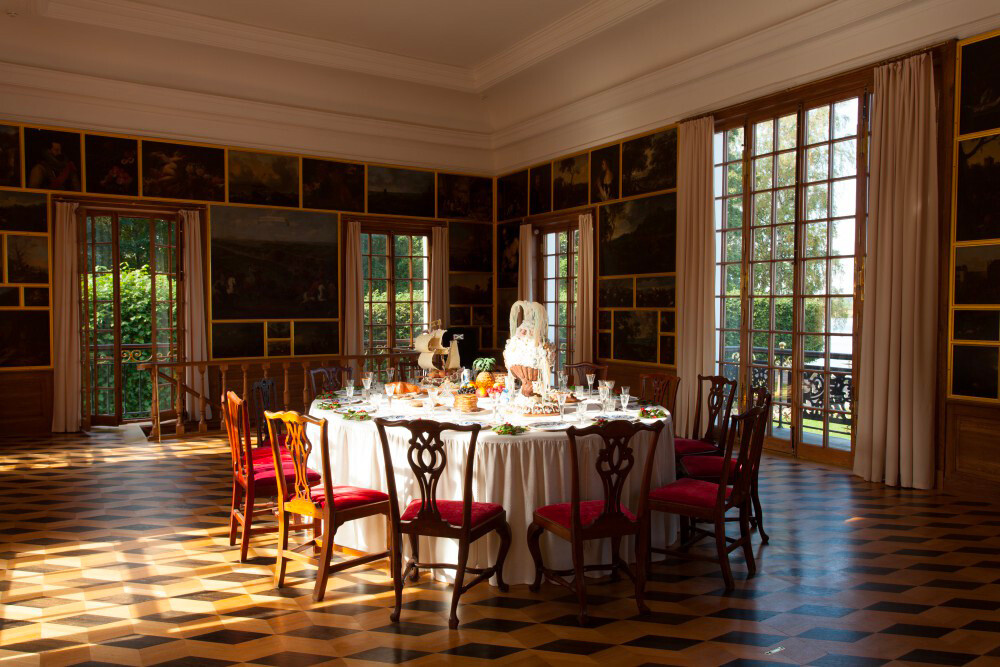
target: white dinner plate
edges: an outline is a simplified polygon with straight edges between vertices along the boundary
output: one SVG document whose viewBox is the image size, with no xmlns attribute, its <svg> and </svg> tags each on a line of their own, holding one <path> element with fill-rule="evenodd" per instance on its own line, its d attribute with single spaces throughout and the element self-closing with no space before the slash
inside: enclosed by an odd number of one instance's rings
<svg viewBox="0 0 1000 667">
<path fill-rule="evenodd" d="M 372 417 L 382 419 L 388 421 L 395 421 L 402 420 L 411 419 L 412 417 L 408 415 L 399 414 L 391 415 L 379 415 L 377 414 Z"/>
<path fill-rule="evenodd" d="M 593 417 L 594 419 L 601 418 L 611 420 L 627 420 L 631 421 L 635 419 L 635 416 L 624 413 L 616 412 L 618 413 L 609 413 L 599 414 Z"/>
<path fill-rule="evenodd" d="M 550 431 L 566 430 L 572 425 L 564 421 L 550 421 L 546 422 L 540 422 L 531 424 L 531 427 L 539 430 Z"/>
</svg>

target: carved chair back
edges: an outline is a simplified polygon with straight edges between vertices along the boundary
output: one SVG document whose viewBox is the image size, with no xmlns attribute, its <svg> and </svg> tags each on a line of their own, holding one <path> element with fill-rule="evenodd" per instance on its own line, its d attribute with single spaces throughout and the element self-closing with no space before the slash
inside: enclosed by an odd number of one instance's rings
<svg viewBox="0 0 1000 667">
<path fill-rule="evenodd" d="M 228 390 L 222 401 L 225 425 L 231 450 L 233 473 L 237 480 L 245 486 L 253 482 L 253 464 L 249 417 L 246 402 L 233 392 Z"/>
<path fill-rule="evenodd" d="M 698 375 L 698 398 L 693 426 L 692 437 L 715 444 L 722 449 L 727 442 L 727 435 L 737 386 L 737 382 L 720 375 L 710 376 Z M 699 435 L 702 422 L 702 410 L 707 401 L 703 401 L 703 389 L 708 385 L 706 427 L 703 435 Z"/>
<path fill-rule="evenodd" d="M 767 413 L 764 406 L 753 406 L 743 413 L 732 418 L 732 427 L 728 431 L 723 460 L 728 461 L 732 457 L 738 439 L 739 447 L 735 466 L 732 470 L 730 465 L 722 465 L 717 500 L 717 507 L 738 506 L 748 498 L 755 473 L 759 465 L 762 449 L 764 431 L 766 427 Z M 732 476 L 730 495 L 726 498 L 726 489 L 730 482 Z"/>
<path fill-rule="evenodd" d="M 262 446 L 266 443 L 268 436 L 268 427 L 265 416 L 265 411 L 273 411 L 279 409 L 276 385 L 274 378 L 264 378 L 253 383 L 251 387 L 250 398 L 251 403 L 250 407 L 253 414 L 252 422 L 255 426 L 257 435 L 257 447 Z"/>
<path fill-rule="evenodd" d="M 309 369 L 308 375 L 309 379 L 311 394 L 314 400 L 321 392 L 328 391 L 330 381 L 330 377 L 326 368 L 321 367 L 317 368 Z"/>
<path fill-rule="evenodd" d="M 323 509 L 313 501 L 311 487 L 308 474 L 308 461 L 314 447 L 312 442 L 307 435 L 307 426 L 314 425 L 319 427 L 319 444 L 322 462 L 322 481 L 324 496 L 332 521 L 335 508 L 331 482 L 328 440 L 327 420 L 306 415 L 293 411 L 266 412 L 265 416 L 270 434 L 270 441 L 274 460 L 281 461 L 277 435 L 280 428 L 284 430 L 285 436 L 284 448 L 292 462 L 294 473 L 293 479 L 288 479 L 285 474 L 277 474 L 279 511 L 288 511 L 296 514 L 313 517 L 323 517 Z"/>
<path fill-rule="evenodd" d="M 419 513 L 407 523 L 418 526 L 419 532 L 455 532 L 454 528 L 442 518 L 437 505 L 438 482 L 448 465 L 447 448 L 442 436 L 443 431 L 467 432 L 471 434 L 465 461 L 465 469 L 463 481 L 463 514 L 462 531 L 468 531 L 471 526 L 472 484 L 477 439 L 482 426 L 478 424 L 465 425 L 421 419 L 388 421 L 376 417 L 375 422 L 381 442 L 390 498 L 390 518 L 395 526 L 400 522 L 400 512 L 393 465 L 386 428 L 401 427 L 409 431 L 407 462 L 417 481 L 421 504 Z"/>
<path fill-rule="evenodd" d="M 640 374 L 640 398 L 666 408 L 673 416 L 675 412 L 677 395 L 681 378 L 675 375 L 664 373 Z"/>
<path fill-rule="evenodd" d="M 567 364 L 563 367 L 570 374 L 571 380 L 575 377 L 574 385 L 587 386 L 586 377 L 587 373 L 594 373 L 596 376 L 595 382 L 598 379 L 602 380 L 607 378 L 608 366 L 585 362 L 579 362 L 581 363 Z"/>
<path fill-rule="evenodd" d="M 635 524 L 628 519 L 621 510 L 624 486 L 635 465 L 635 450 L 633 444 L 635 436 L 642 432 L 651 432 L 653 439 L 645 458 L 636 517 L 641 521 L 646 512 L 646 505 L 656 449 L 660 433 L 665 423 L 659 420 L 651 424 L 634 423 L 622 419 L 581 429 L 574 427 L 567 428 L 571 469 L 571 533 L 582 531 L 580 508 L 581 501 L 578 439 L 595 434 L 602 439 L 595 462 L 596 472 L 601 481 L 604 501 L 602 514 L 589 526 L 630 531 Z"/>
<path fill-rule="evenodd" d="M 397 380 L 404 382 L 417 383 L 421 377 L 422 370 L 419 366 L 417 359 L 412 357 L 400 359 L 397 365 Z"/>
</svg>

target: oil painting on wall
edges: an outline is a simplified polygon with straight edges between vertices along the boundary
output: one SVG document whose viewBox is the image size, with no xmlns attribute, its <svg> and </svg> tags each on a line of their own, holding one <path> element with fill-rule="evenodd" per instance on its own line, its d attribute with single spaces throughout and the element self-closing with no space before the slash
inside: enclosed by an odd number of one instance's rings
<svg viewBox="0 0 1000 667">
<path fill-rule="evenodd" d="M 644 136 L 622 143 L 622 197 L 628 197 L 676 187 L 677 155 L 677 128 L 671 128 L 657 133 Z"/>
<path fill-rule="evenodd" d="M 294 327 L 293 351 L 296 356 L 339 354 L 339 322 L 296 321 Z"/>
<path fill-rule="evenodd" d="M 492 255 L 492 225 L 479 223 L 456 222 L 449 223 L 448 228 L 449 254 L 449 271 L 481 271 L 485 268 L 489 268 L 489 259 Z"/>
<path fill-rule="evenodd" d="M 334 318 L 338 316 L 338 224 L 336 214 L 233 206 L 212 206 L 210 213 L 211 245 L 212 314 L 214 320 L 289 318 L 301 317 L 306 313 L 313 318 Z"/>
<path fill-rule="evenodd" d="M 531 168 L 529 173 L 530 213 L 532 215 L 542 214 L 551 211 L 552 202 L 551 198 L 552 176 L 551 164 L 545 164 L 540 166 Z"/>
<path fill-rule="evenodd" d="M 47 232 L 47 198 L 45 194 L 13 191 L 0 191 L 0 231 Z"/>
<path fill-rule="evenodd" d="M 233 203 L 256 204 L 254 205 L 295 207 L 299 206 L 299 183 L 298 158 L 293 156 L 233 150 L 228 150 L 229 201 Z"/>
<path fill-rule="evenodd" d="M 955 248 L 954 303 L 959 304 L 1000 304 L 1000 245 L 986 245 L 984 246 L 964 246 Z"/>
<path fill-rule="evenodd" d="M 1000 238 L 1000 153 L 1000 134 L 965 140 L 958 144 L 956 214 L 956 241 L 962 241 Z"/>
<path fill-rule="evenodd" d="M 507 220 L 526 217 L 528 210 L 528 171 L 524 170 L 498 178 L 497 183 L 498 208 L 497 215 L 497 220 Z"/>
<path fill-rule="evenodd" d="M 8 368 L 15 367 L 31 367 L 48 366 L 50 362 L 50 338 L 49 311 L 28 310 L 26 311 L 5 311 L 0 319 L 0 367 Z"/>
<path fill-rule="evenodd" d="M 21 187 L 20 166 L 21 162 L 20 147 L 20 134 L 18 126 L 0 125 L 0 186 L 9 187 Z"/>
<path fill-rule="evenodd" d="M 553 164 L 554 168 L 553 185 L 553 209 L 558 210 L 586 205 L 588 201 L 589 173 L 589 153 L 579 155 L 556 160 Z"/>
<path fill-rule="evenodd" d="M 264 326 L 261 322 L 246 323 L 214 322 L 212 326 L 212 355 L 214 359 L 227 358 L 258 357 L 265 355 Z"/>
<path fill-rule="evenodd" d="M 658 317 L 657 313 L 652 311 L 615 311 L 613 315 L 613 359 L 657 364 Z"/>
<path fill-rule="evenodd" d="M 488 305 L 492 303 L 492 274 L 486 273 L 450 273 L 449 278 L 449 300 L 450 304 L 469 305 Z"/>
<path fill-rule="evenodd" d="M 31 236 L 7 234 L 6 239 L 7 255 L 7 282 L 12 283 L 43 284 L 48 283 L 49 272 L 48 263 L 48 238 L 44 236 Z"/>
<path fill-rule="evenodd" d="M 998 398 L 998 362 L 1000 362 L 1000 348 L 986 346 L 954 345 L 952 363 L 952 393 L 958 395 L 982 398 Z"/>
<path fill-rule="evenodd" d="M 350 212 L 364 212 L 365 168 L 363 164 L 348 163 L 302 157 L 302 204 L 304 208 L 309 208 Z"/>
<path fill-rule="evenodd" d="M 496 265 L 498 285 L 498 289 L 511 288 L 516 288 L 518 284 L 519 258 L 520 223 L 515 223 L 500 224 L 496 226 L 497 234 L 497 252 Z"/>
<path fill-rule="evenodd" d="M 81 137 L 80 133 L 32 128 L 24 128 L 24 148 L 26 171 L 26 185 L 30 188 L 69 191 L 81 191 Z"/>
<path fill-rule="evenodd" d="M 957 340 L 1000 341 L 1000 311 L 994 310 L 955 310 L 953 317 L 953 338 Z"/>
<path fill-rule="evenodd" d="M 141 147 L 142 161 L 142 196 L 222 202 L 225 197 L 225 151 L 219 148 L 144 140 Z"/>
<path fill-rule="evenodd" d="M 961 92 L 959 116 L 960 120 L 960 134 L 964 134 L 1000 128 L 1000 82 L 997 77 L 997 73 L 1000 68 L 1000 35 L 965 45 L 961 48 Z"/>
<path fill-rule="evenodd" d="M 412 170 L 378 166 L 369 166 L 367 170 L 368 206 L 368 213 L 422 217 L 433 217 L 435 213 L 435 176 L 433 172 Z"/>
<path fill-rule="evenodd" d="M 633 274 L 667 273 L 675 271 L 676 257 L 676 193 L 669 193 L 601 206 L 599 210 L 599 275 L 606 276 Z"/>
<path fill-rule="evenodd" d="M 673 276 L 661 276 L 657 277 L 636 278 L 636 308 L 673 308 L 675 304 L 675 280 Z"/>
<path fill-rule="evenodd" d="M 138 196 L 139 191 L 138 164 L 138 141 L 134 139 L 87 134 L 85 138 L 86 164 L 86 190 L 91 193 L 130 196 Z"/>
<path fill-rule="evenodd" d="M 633 278 L 621 278 L 619 279 L 603 279 L 598 281 L 598 299 L 599 307 L 604 308 L 629 308 L 633 307 Z"/>
<path fill-rule="evenodd" d="M 600 203 L 619 198 L 620 156 L 620 143 L 591 152 L 590 160 L 591 202 Z"/>
<path fill-rule="evenodd" d="M 460 218 L 468 218 L 479 221 L 492 221 L 493 209 L 492 179 L 483 177 L 456 174 L 437 173 L 437 217 L 453 219 Z"/>
</svg>

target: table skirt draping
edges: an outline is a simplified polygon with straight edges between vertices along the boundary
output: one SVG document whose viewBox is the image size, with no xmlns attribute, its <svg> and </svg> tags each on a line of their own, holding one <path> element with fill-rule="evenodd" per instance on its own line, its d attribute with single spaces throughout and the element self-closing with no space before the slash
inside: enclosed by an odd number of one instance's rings
<svg viewBox="0 0 1000 667">
<path fill-rule="evenodd" d="M 505 508 L 512 533 L 512 543 L 504 566 L 504 580 L 511 584 L 526 584 L 534 580 L 534 567 L 525 536 L 535 508 L 571 500 L 569 441 L 564 432 L 531 431 L 519 436 L 500 436 L 484 429 L 479 436 L 474 464 L 473 500 L 498 503 Z M 346 421 L 334 413 L 314 408 L 310 415 L 327 418 L 332 483 L 388 491 L 378 434 L 373 422 Z M 448 465 L 438 482 L 438 499 L 461 499 L 465 460 L 468 448 L 469 433 L 446 432 L 444 436 Z M 370 553 L 386 547 L 386 524 L 380 517 L 347 522 L 339 528 L 334 538 L 336 545 Z M 401 510 L 419 494 L 416 479 L 407 462 L 407 430 L 396 427 L 387 431 Z M 601 440 L 597 435 L 578 440 L 582 499 L 603 498 L 601 482 L 594 465 Z M 655 454 L 651 489 L 676 480 L 672 424 L 667 418 Z M 644 432 L 635 438 L 636 464 L 625 485 L 622 499 L 631 509 L 636 509 L 644 463 L 653 434 Z M 456 563 L 457 540 L 421 537 L 420 546 L 422 562 Z M 568 543 L 547 533 L 540 542 L 546 566 L 557 568 L 573 567 Z M 494 562 L 500 542 L 493 532 L 472 545 L 469 560 L 470 567 L 486 567 Z M 652 520 L 652 544 L 661 546 L 676 533 L 676 519 L 659 513 Z M 594 540 L 585 545 L 585 558 L 588 563 L 609 562 L 610 540 Z M 309 427 L 307 434 L 316 445 L 309 459 L 310 467 L 321 471 L 318 427 Z M 635 549 L 632 539 L 622 542 L 622 556 L 630 561 Z M 453 570 L 435 570 L 436 579 L 452 581 Z"/>
</svg>

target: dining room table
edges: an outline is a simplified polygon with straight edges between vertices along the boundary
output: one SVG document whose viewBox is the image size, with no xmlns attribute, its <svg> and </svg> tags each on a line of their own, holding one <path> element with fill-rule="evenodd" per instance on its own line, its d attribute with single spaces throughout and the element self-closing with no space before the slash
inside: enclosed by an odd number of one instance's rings
<svg viewBox="0 0 1000 667">
<path fill-rule="evenodd" d="M 474 456 L 473 492 L 474 501 L 498 503 L 505 508 L 513 539 L 504 567 L 504 581 L 510 584 L 528 584 L 534 580 L 535 570 L 525 536 L 535 508 L 571 501 L 571 476 L 568 427 L 588 427 L 598 418 L 639 420 L 639 408 L 613 411 L 588 400 L 566 406 L 565 416 L 526 416 L 493 410 L 493 399 L 480 398 L 478 413 L 459 412 L 450 403 L 450 397 L 440 397 L 444 404 L 433 407 L 425 398 L 348 397 L 342 393 L 313 400 L 308 414 L 327 420 L 331 485 L 348 485 L 388 492 L 386 469 L 374 419 L 428 419 L 459 424 L 482 423 Z M 466 432 L 445 431 L 443 437 L 448 463 L 438 483 L 437 499 L 460 500 L 470 435 Z M 386 429 L 401 512 L 419 493 L 417 479 L 409 467 L 407 455 L 409 432 L 403 427 Z M 377 517 L 347 522 L 339 528 L 333 540 L 337 546 L 371 553 L 386 548 L 386 520 Z M 664 408 L 657 406 L 665 415 L 654 454 L 650 488 L 656 488 L 676 480 L 672 418 Z M 602 484 L 595 467 L 602 438 L 593 435 L 577 439 L 582 500 L 603 499 Z M 648 448 L 653 445 L 653 432 L 642 432 L 633 437 L 636 464 L 624 484 L 622 501 L 635 512 Z M 445 538 L 420 537 L 421 561 L 455 564 L 458 552 L 457 541 Z M 559 569 L 572 567 L 570 544 L 545 532 L 541 544 L 546 566 Z M 469 555 L 469 567 L 486 567 L 495 559 L 500 541 L 492 532 L 472 545 Z M 663 546 L 676 536 L 677 522 L 672 515 L 653 515 L 651 525 L 652 546 Z M 610 540 L 588 541 L 584 553 L 587 563 L 610 562 Z M 309 467 L 322 470 L 319 426 L 309 426 L 306 434 L 315 446 L 309 457 Z M 524 427 L 524 433 L 503 436 L 492 429 L 502 422 Z M 622 558 L 634 560 L 634 542 L 629 538 L 622 541 Z M 454 571 L 436 568 L 433 576 L 440 581 L 453 581 Z M 365 410 L 371 418 L 356 419 L 349 411 Z"/>
</svg>

